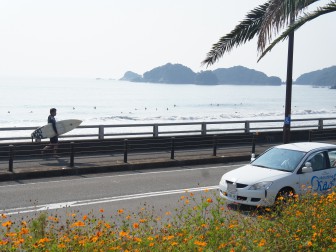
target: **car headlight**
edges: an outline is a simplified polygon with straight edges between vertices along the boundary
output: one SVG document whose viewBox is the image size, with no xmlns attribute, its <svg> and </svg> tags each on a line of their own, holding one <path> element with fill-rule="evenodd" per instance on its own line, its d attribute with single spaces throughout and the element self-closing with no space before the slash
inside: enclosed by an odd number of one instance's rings
<svg viewBox="0 0 336 252">
<path fill-rule="evenodd" d="M 272 182 L 264 181 L 266 182 L 260 182 L 253 185 L 248 189 L 251 190 L 259 190 L 263 189 L 265 190 L 269 189 L 270 185 L 271 187 Z"/>
</svg>

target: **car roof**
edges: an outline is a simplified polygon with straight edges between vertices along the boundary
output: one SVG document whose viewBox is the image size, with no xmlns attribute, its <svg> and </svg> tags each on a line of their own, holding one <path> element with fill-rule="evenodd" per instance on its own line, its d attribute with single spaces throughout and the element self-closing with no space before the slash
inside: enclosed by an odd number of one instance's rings
<svg viewBox="0 0 336 252">
<path fill-rule="evenodd" d="M 307 152 L 317 149 L 324 148 L 336 148 L 336 145 L 326 143 L 312 142 L 298 142 L 300 143 L 296 143 L 284 144 L 276 146 L 276 148 L 280 148 L 294 150 L 298 151 Z"/>
</svg>

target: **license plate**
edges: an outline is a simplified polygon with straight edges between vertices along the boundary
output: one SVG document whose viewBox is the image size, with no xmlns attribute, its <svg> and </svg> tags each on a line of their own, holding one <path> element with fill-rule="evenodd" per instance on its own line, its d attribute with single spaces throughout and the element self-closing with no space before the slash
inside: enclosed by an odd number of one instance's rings
<svg viewBox="0 0 336 252">
<path fill-rule="evenodd" d="M 237 199 L 237 191 L 236 184 L 234 183 L 232 184 L 227 184 L 227 195 L 228 197 L 233 199 Z"/>
<path fill-rule="evenodd" d="M 229 198 L 231 198 L 235 200 L 237 199 L 237 194 L 228 193 L 227 196 Z"/>
</svg>

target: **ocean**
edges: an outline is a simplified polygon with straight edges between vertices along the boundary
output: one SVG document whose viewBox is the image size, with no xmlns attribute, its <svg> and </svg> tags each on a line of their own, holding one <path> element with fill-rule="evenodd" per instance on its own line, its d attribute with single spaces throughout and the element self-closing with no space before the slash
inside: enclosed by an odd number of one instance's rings
<svg viewBox="0 0 336 252">
<path fill-rule="evenodd" d="M 140 124 L 147 123 L 196 122 L 244 120 L 271 120 L 284 118 L 285 95 L 286 89 L 285 85 L 277 86 L 255 86 L 219 85 L 211 86 L 187 84 L 174 84 L 133 83 L 125 81 L 102 79 L 85 79 L 29 78 L 23 79 L 15 78 L 0 78 L 0 127 L 37 127 L 46 124 L 51 106 L 57 108 L 56 120 L 69 119 L 79 119 L 83 121 L 82 125 Z M 292 93 L 292 119 L 336 117 L 336 90 L 327 88 L 315 88 L 311 86 L 294 85 Z"/>
</svg>

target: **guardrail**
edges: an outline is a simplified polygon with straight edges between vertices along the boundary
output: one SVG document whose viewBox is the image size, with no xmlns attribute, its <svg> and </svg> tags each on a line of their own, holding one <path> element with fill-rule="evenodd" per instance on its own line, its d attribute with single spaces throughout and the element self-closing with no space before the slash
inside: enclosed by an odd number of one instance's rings
<svg viewBox="0 0 336 252">
<path fill-rule="evenodd" d="M 60 136 L 60 138 L 73 140 L 84 139 L 97 139 L 101 140 L 105 139 L 116 138 L 145 137 L 173 136 L 180 135 L 208 135 L 228 133 L 251 133 L 276 130 L 282 131 L 283 125 L 283 120 L 254 120 L 201 122 L 164 123 L 144 124 L 125 124 L 103 125 L 88 125 L 80 126 L 69 133 Z M 332 128 L 336 128 L 336 118 L 305 118 L 301 119 L 293 119 L 291 122 L 291 130 L 313 130 L 315 129 L 320 130 Z M 39 127 L 14 127 L 0 128 L 0 141 L 25 141 L 31 139 L 30 135 L 32 131 Z"/>
<path fill-rule="evenodd" d="M 42 153 L 43 148 L 45 147 L 45 143 L 17 143 L 13 144 L 9 143 L 0 145 L 0 173 L 3 171 L 14 172 L 14 167 L 27 170 L 31 167 L 34 171 L 39 166 L 55 167 L 59 166 L 66 170 L 64 167 L 86 166 L 97 167 L 101 165 L 111 167 L 129 163 L 129 159 L 133 162 L 153 162 L 159 160 L 174 160 L 182 158 L 185 160 L 196 160 L 199 164 L 201 159 L 209 161 L 210 157 L 219 157 L 233 160 L 237 155 L 247 157 L 252 154 L 257 155 L 267 148 L 280 143 L 281 137 L 281 131 L 258 133 L 239 133 L 212 135 L 197 135 L 165 137 L 129 138 L 131 139 L 120 138 L 100 140 L 78 141 L 61 141 L 57 152 L 62 158 L 61 160 L 51 159 L 45 159 L 52 156 L 52 150 L 48 153 Z M 335 143 L 336 137 L 336 129 L 312 130 L 302 130 L 293 132 L 293 138 L 299 141 L 319 141 Z M 218 159 L 214 160 L 213 158 L 211 162 L 224 160 Z"/>
</svg>

